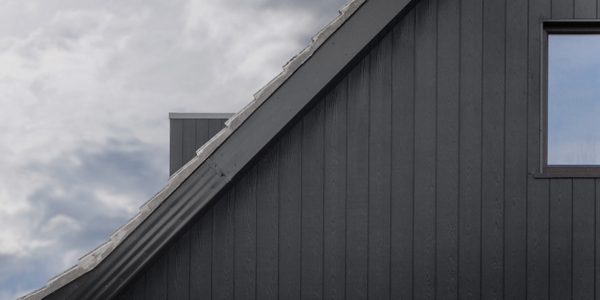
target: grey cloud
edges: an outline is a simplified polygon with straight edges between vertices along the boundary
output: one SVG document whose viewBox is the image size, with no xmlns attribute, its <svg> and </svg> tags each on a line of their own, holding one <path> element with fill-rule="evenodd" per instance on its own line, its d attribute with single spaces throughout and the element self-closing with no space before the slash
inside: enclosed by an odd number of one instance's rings
<svg viewBox="0 0 600 300">
<path fill-rule="evenodd" d="M 235 112 L 252 99 L 252 94 L 279 72 L 283 64 L 310 42 L 310 37 L 334 17 L 346 0 L 319 1 L 313 0 L 226 0 L 209 2 L 232 13 L 255 32 L 228 31 L 227 39 L 209 39 L 207 28 L 196 28 L 186 33 L 190 1 L 140 0 L 62 0 L 52 1 L 40 0 L 27 2 L 9 0 L 11 15 L 0 9 L 0 64 L 4 54 L 13 55 L 20 65 L 13 67 L 18 75 L 0 83 L 0 104 L 9 109 L 0 113 L 0 137 L 12 143 L 0 145 L 0 171 L 5 179 L 9 174 L 32 175 L 28 178 L 11 179 L 10 184 L 21 183 L 25 187 L 9 195 L 20 195 L 33 209 L 9 216 L 26 220 L 20 228 L 37 247 L 30 245 L 24 255 L 0 255 L 0 300 L 4 300 L 43 286 L 47 280 L 75 263 L 78 258 L 108 239 L 110 234 L 134 214 L 130 210 L 138 207 L 166 184 L 168 165 L 168 111 Z M 12 117 L 25 119 L 22 124 L 1 122 Z M 206 24 L 217 26 L 221 20 L 207 19 Z M 127 202 L 115 210 L 115 200 Z M 293 32 L 283 30 L 278 21 L 289 21 L 282 27 Z M 8 89 L 15 98 L 3 96 Z M 246 41 L 246 34 L 257 34 Z M 291 15 L 295 11 L 302 16 Z"/>
<path fill-rule="evenodd" d="M 43 286 L 47 280 L 65 269 L 65 264 L 74 265 L 79 257 L 90 251 L 108 239 L 110 234 L 134 214 L 128 211 L 116 212 L 98 199 L 97 191 L 108 191 L 109 195 L 125 196 L 135 200 L 133 204 L 136 209 L 164 186 L 168 175 L 167 155 L 166 150 L 143 144 L 136 140 L 122 141 L 113 140 L 104 145 L 94 145 L 97 150 L 92 153 L 87 150 L 79 150 L 65 155 L 77 159 L 81 164 L 73 163 L 73 160 L 66 157 L 42 166 L 36 164 L 28 167 L 35 172 L 45 174 L 53 179 L 50 184 L 40 187 L 28 199 L 41 214 L 34 231 L 36 235 L 33 239 L 56 241 L 54 243 L 36 250 L 29 257 L 0 256 L 0 291 L 11 292 L 33 289 Z M 61 216 L 65 220 L 73 220 L 76 226 L 69 221 L 50 223 L 57 216 Z M 72 253 L 69 261 L 64 262 L 65 254 Z"/>
</svg>

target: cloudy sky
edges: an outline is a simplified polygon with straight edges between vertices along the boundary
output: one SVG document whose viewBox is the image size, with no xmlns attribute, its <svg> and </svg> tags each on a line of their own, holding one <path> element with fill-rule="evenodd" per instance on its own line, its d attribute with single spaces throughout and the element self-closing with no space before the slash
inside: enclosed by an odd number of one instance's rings
<svg viewBox="0 0 600 300">
<path fill-rule="evenodd" d="M 0 0 L 0 300 L 11 300 L 44 285 L 47 280 L 77 263 L 77 259 L 105 241 L 112 232 L 137 212 L 138 207 L 164 186 L 168 176 L 168 112 L 236 112 L 252 99 L 251 95 L 281 71 L 281 66 L 310 42 L 310 37 L 331 20 L 346 0 L 12 0 Z"/>
</svg>

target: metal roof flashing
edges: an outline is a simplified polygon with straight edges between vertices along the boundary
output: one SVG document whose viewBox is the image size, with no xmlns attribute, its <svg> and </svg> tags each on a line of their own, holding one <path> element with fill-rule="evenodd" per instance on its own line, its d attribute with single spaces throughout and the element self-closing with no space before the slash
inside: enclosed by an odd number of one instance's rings
<svg viewBox="0 0 600 300">
<path fill-rule="evenodd" d="M 339 10 L 339 15 L 335 18 L 312 38 L 312 42 L 283 66 L 283 71 L 253 95 L 254 99 L 236 114 L 211 114 L 169 113 L 169 119 L 210 118 L 228 118 L 224 128 L 199 149 L 196 151 L 197 155 L 169 178 L 166 186 L 140 207 L 140 211 L 132 218 L 110 235 L 109 240 L 79 259 L 77 264 L 47 281 L 47 285 L 20 298 L 17 300 L 37 300 L 45 297 L 93 269 L 105 258 L 165 200 L 218 148 L 223 144 L 232 133 L 243 124 L 246 119 L 255 111 L 304 63 L 308 60 L 319 47 L 347 20 L 357 11 L 366 0 L 351 0 Z"/>
<path fill-rule="evenodd" d="M 173 112 L 169 113 L 169 119 L 227 119 L 231 118 L 234 114 L 235 113 L 180 113 Z"/>
</svg>

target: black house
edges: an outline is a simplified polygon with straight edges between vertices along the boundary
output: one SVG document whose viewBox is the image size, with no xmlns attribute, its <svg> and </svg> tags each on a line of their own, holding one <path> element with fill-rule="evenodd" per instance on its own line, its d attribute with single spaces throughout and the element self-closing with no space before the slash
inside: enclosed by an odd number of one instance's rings
<svg viewBox="0 0 600 300">
<path fill-rule="evenodd" d="M 191 156 L 191 160 L 172 175 L 167 186 L 141 208 L 140 213 L 111 236 L 111 240 L 82 258 L 77 265 L 23 299 L 454 299 L 598 299 L 600 291 L 600 221 L 600 165 L 594 161 L 593 145 L 583 143 L 568 128 L 594 132 L 595 104 L 585 102 L 600 83 L 600 72 L 576 69 L 586 63 L 559 65 L 572 59 L 600 56 L 600 45 L 592 40 L 600 34 L 599 3 L 595 0 L 353 0 L 340 10 L 342 14 L 315 36 L 313 43 L 287 64 L 281 74 L 255 95 L 255 101 L 225 122 L 225 127 Z M 182 135 L 182 143 L 196 144 Z"/>
</svg>

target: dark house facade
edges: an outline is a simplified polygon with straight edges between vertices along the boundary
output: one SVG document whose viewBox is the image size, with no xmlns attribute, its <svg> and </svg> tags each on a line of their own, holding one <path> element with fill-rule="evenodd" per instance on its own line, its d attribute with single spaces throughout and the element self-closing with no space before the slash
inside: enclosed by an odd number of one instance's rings
<svg viewBox="0 0 600 300">
<path fill-rule="evenodd" d="M 595 0 L 370 0 L 356 4 L 356 11 L 288 78 L 211 153 L 157 209 L 92 270 L 51 293 L 43 299 L 491 299 L 599 299 L 600 287 L 600 235 L 600 181 L 593 174 L 585 176 L 544 174 L 542 168 L 544 112 L 544 22 L 598 19 L 600 4 Z"/>
<path fill-rule="evenodd" d="M 225 122 L 234 114 L 226 113 L 169 113 L 170 125 L 170 134 L 169 138 L 170 144 L 170 156 L 169 175 L 171 176 L 197 155 L 196 151 L 206 143 L 220 131 L 226 127 Z"/>
</svg>

